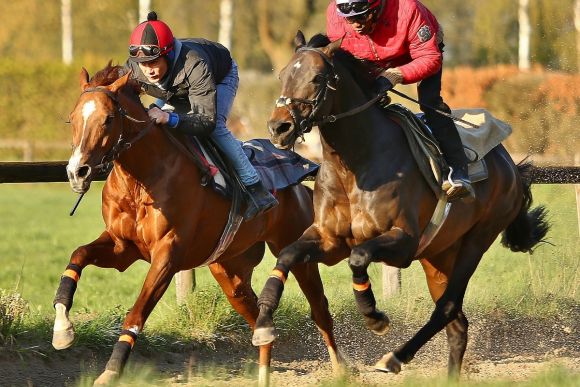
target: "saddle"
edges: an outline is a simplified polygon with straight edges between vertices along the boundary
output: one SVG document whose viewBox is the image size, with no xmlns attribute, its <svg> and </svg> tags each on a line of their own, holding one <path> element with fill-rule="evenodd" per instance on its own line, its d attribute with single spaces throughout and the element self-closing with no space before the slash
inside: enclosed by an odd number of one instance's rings
<svg viewBox="0 0 580 387">
<path fill-rule="evenodd" d="M 422 232 L 415 257 L 419 257 L 428 245 L 433 241 L 443 225 L 451 209 L 451 205 L 442 190 L 443 176 L 447 176 L 448 168 L 437 141 L 423 119 L 422 114 L 417 115 L 401 105 L 397 104 L 390 104 L 385 109 L 389 117 L 401 126 L 407 138 L 410 150 L 422 174 L 438 200 L 430 221 Z M 488 179 L 488 172 L 484 156 L 511 134 L 511 128 L 508 124 L 497 119 L 484 109 L 454 110 L 453 115 L 478 126 L 477 130 L 456 122 L 456 126 L 469 161 L 468 166 L 469 177 L 473 183 Z"/>
<path fill-rule="evenodd" d="M 478 126 L 478 128 L 473 128 L 459 122 L 454 122 L 459 133 L 468 161 L 468 171 L 470 179 L 473 183 L 485 180 L 488 176 L 487 166 L 484 159 L 485 155 L 509 136 L 512 130 L 510 125 L 494 117 L 486 109 L 459 109 L 452 112 L 454 116 Z M 437 197 L 441 195 L 441 187 L 444 177 L 448 175 L 449 167 L 444 158 L 437 141 L 425 121 L 423 113 L 415 114 L 400 104 L 390 104 L 385 110 L 391 119 L 395 121 L 403 128 L 409 144 L 410 149 L 425 179 Z"/>
</svg>

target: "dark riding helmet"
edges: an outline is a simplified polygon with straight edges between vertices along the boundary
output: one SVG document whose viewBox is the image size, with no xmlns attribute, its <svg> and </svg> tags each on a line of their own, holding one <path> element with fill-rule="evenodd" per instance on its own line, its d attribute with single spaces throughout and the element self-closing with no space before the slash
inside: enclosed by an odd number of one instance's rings
<svg viewBox="0 0 580 387">
<path fill-rule="evenodd" d="M 347 18 L 364 15 L 369 11 L 376 8 L 381 4 L 381 0 L 336 0 L 337 11 L 338 15 Z"/>
<path fill-rule="evenodd" d="M 154 12 L 150 12 L 147 17 L 147 21 L 140 23 L 133 31 L 130 38 L 129 47 L 129 53 L 131 61 L 140 62 L 146 62 L 154 60 L 161 56 L 168 54 L 172 50 L 174 42 L 174 37 L 172 31 L 164 22 L 157 20 L 157 14 Z"/>
</svg>

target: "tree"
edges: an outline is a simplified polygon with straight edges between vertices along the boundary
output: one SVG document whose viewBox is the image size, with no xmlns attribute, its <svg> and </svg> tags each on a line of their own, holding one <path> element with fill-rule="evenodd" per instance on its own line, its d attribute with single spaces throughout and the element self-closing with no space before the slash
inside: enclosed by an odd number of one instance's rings
<svg viewBox="0 0 580 387">
<path fill-rule="evenodd" d="M 62 60 L 64 64 L 71 65 L 73 58 L 73 46 L 72 23 L 71 0 L 61 0 L 61 13 L 62 35 Z"/>
<path fill-rule="evenodd" d="M 580 71 L 580 0 L 576 0 L 574 10 L 574 21 L 576 33 L 576 56 L 577 54 L 576 63 L 576 67 L 577 71 Z"/>
<path fill-rule="evenodd" d="M 518 63 L 519 69 L 524 71 L 530 69 L 530 40 L 531 30 L 529 14 L 529 0 L 519 0 L 519 10 L 518 14 L 519 28 L 519 42 L 518 46 L 519 52 L 518 59 L 519 57 Z"/>
<path fill-rule="evenodd" d="M 219 30 L 218 41 L 226 47 L 231 49 L 232 33 L 233 21 L 232 17 L 233 7 L 233 0 L 221 0 L 220 5 L 220 15 Z"/>
</svg>

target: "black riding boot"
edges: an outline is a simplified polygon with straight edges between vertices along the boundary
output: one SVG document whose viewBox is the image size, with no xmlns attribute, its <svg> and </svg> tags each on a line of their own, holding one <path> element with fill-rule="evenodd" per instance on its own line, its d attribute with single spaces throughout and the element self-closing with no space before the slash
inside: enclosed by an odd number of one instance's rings
<svg viewBox="0 0 580 387">
<path fill-rule="evenodd" d="M 245 187 L 248 193 L 246 210 L 243 217 L 245 221 L 251 220 L 258 215 L 267 211 L 278 205 L 278 201 L 263 185 L 261 181 Z"/>
<path fill-rule="evenodd" d="M 425 115 L 428 123 L 441 148 L 444 157 L 450 168 L 450 172 L 447 178 L 442 184 L 442 188 L 446 193 L 450 202 L 463 198 L 469 201 L 475 199 L 475 192 L 471 184 L 468 173 L 467 164 L 468 159 L 465 154 L 462 142 L 452 119 L 429 109 L 424 109 Z M 440 110 L 451 114 L 450 108 L 440 99 L 436 106 Z"/>
</svg>

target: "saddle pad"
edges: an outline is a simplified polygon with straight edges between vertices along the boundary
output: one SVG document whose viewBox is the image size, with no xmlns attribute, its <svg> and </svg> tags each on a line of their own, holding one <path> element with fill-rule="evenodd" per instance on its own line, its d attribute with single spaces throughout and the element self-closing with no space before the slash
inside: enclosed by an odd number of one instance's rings
<svg viewBox="0 0 580 387">
<path fill-rule="evenodd" d="M 309 176 L 315 176 L 319 168 L 319 165 L 309 160 L 290 150 L 282 150 L 277 148 L 267 139 L 254 139 L 243 143 L 242 148 L 259 175 L 265 187 L 272 191 L 280 190 L 299 183 Z"/>
<path fill-rule="evenodd" d="M 494 117 L 487 109 L 478 108 L 472 109 L 457 109 L 452 111 L 453 115 L 466 121 L 475 124 L 479 128 L 474 128 L 461 122 L 456 121 L 455 124 L 465 148 L 466 155 L 470 161 L 481 160 L 486 154 L 503 141 L 512 133 L 512 129 L 509 124 Z"/>
<path fill-rule="evenodd" d="M 265 188 L 272 192 L 278 191 L 301 182 L 309 176 L 315 176 L 319 168 L 318 164 L 311 161 L 290 150 L 282 150 L 278 149 L 267 139 L 254 139 L 243 143 L 242 148 L 244 152 L 256 170 Z M 232 182 L 226 180 L 213 160 L 210 152 L 194 137 L 194 145 L 196 145 L 210 169 L 212 177 L 212 185 L 214 189 L 225 196 L 229 196 L 230 191 L 229 187 Z"/>
</svg>

